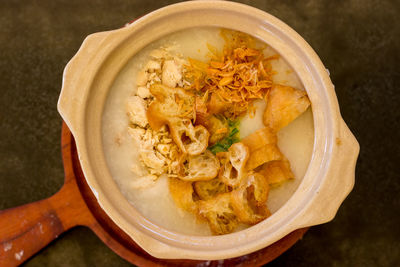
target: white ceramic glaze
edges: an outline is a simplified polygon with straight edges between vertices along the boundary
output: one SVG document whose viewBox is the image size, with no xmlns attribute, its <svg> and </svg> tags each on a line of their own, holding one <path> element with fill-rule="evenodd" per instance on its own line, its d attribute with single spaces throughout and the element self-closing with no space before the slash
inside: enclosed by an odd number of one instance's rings
<svg viewBox="0 0 400 267">
<path fill-rule="evenodd" d="M 137 20 L 129 26 L 118 30 L 93 34 L 87 37 L 79 50 L 65 68 L 62 89 L 58 104 L 58 110 L 75 137 L 81 165 L 88 183 L 96 196 L 100 205 L 112 220 L 146 251 L 155 257 L 170 258 L 204 259 L 208 260 L 229 258 L 244 255 L 270 245 L 296 229 L 327 222 L 333 219 L 340 205 L 353 187 L 355 166 L 359 150 L 359 145 L 341 117 L 333 85 L 325 68 L 311 47 L 292 29 L 276 18 L 260 10 L 245 5 L 229 2 L 215 1 L 197 1 L 171 5 L 153 12 Z M 108 170 L 104 155 L 101 134 L 101 117 L 108 91 L 118 73 L 131 57 L 148 44 L 172 32 L 198 26 L 213 26 L 229 28 L 250 34 L 266 42 L 284 57 L 301 79 L 312 103 L 315 133 L 313 155 L 306 174 L 297 190 L 284 206 L 266 220 L 245 230 L 222 236 L 188 236 L 166 230 L 147 220 L 127 201 L 117 187 Z"/>
</svg>

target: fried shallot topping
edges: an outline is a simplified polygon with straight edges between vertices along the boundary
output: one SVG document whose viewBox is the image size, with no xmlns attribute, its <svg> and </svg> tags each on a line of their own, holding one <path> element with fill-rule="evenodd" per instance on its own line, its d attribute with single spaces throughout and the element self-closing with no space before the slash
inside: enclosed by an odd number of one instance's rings
<svg viewBox="0 0 400 267">
<path fill-rule="evenodd" d="M 257 47 L 255 39 L 242 33 L 222 30 L 221 35 L 225 40 L 225 44 L 222 55 L 218 54 L 215 48 L 209 45 L 209 49 L 212 57 L 210 62 L 206 63 L 193 59 L 189 59 L 189 66 L 186 66 L 188 70 L 186 74 L 188 80 L 192 81 L 191 85 L 186 89 L 193 89 L 206 97 L 206 105 L 211 113 L 223 113 L 227 118 L 234 119 L 251 109 L 253 100 L 264 98 L 272 86 L 272 78 L 273 72 L 269 61 L 279 58 L 279 56 L 265 57 L 262 51 L 265 47 Z"/>
</svg>

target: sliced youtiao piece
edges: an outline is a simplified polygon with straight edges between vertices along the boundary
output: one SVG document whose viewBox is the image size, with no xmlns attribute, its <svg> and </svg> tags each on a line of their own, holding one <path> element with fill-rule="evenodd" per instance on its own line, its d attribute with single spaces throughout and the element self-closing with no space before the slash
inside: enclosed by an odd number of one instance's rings
<svg viewBox="0 0 400 267">
<path fill-rule="evenodd" d="M 278 160 L 284 157 L 280 151 L 277 145 L 277 135 L 272 129 L 268 127 L 263 128 L 258 130 L 246 137 L 240 141 L 249 148 L 250 154 L 249 158 L 246 165 L 246 170 L 252 170 L 265 163 L 274 160 Z"/>
<path fill-rule="evenodd" d="M 206 103 L 209 94 L 207 90 L 206 93 L 204 95 L 200 96 L 200 95 L 195 97 L 195 123 L 197 123 L 200 118 L 200 121 L 205 122 L 205 121 L 209 115 Z"/>
<path fill-rule="evenodd" d="M 306 91 L 301 90 L 297 89 L 287 86 L 279 85 L 275 84 L 271 89 L 268 96 L 266 108 L 264 112 L 263 119 L 264 125 L 268 126 L 276 132 L 287 125 L 301 114 L 310 106 L 310 102 L 308 97 Z"/>
<path fill-rule="evenodd" d="M 216 93 L 212 93 L 210 97 L 210 99 L 207 105 L 208 110 L 210 114 L 219 114 L 224 112 L 232 107 L 232 103 L 228 102 L 224 100 Z"/>
<path fill-rule="evenodd" d="M 199 214 L 205 218 L 209 223 L 210 228 L 213 234 L 221 235 L 226 234 L 233 232 L 236 227 L 238 223 L 237 218 L 233 210 L 231 203 L 231 198 L 230 193 L 225 193 L 217 195 L 216 197 L 207 200 L 198 200 L 198 208 Z"/>
<path fill-rule="evenodd" d="M 271 214 L 266 205 L 267 197 L 268 199 L 269 187 L 268 182 L 264 176 L 257 173 L 251 172 L 246 178 L 245 182 L 237 189 L 231 192 L 231 201 L 233 209 L 240 222 L 251 224 L 255 224 L 267 218 Z"/>
<path fill-rule="evenodd" d="M 225 118 L 213 115 L 204 116 L 204 114 L 199 114 L 200 116 L 196 113 L 196 124 L 198 125 L 202 125 L 208 130 L 210 134 L 209 145 L 212 145 L 216 143 L 220 140 L 224 138 L 229 132 L 229 127 L 228 122 Z"/>
<path fill-rule="evenodd" d="M 195 125 L 203 125 L 209 131 L 210 135 L 209 144 L 214 144 L 225 137 L 229 133 L 229 129 L 228 120 L 223 116 L 219 114 L 213 114 L 209 112 L 208 107 L 206 103 L 209 96 L 208 90 L 203 96 L 196 96 L 195 117 Z"/>
<path fill-rule="evenodd" d="M 251 200 L 251 204 L 253 204 L 257 206 L 263 206 L 266 202 L 268 198 L 269 190 L 268 182 L 266 178 L 259 174 L 254 172 L 250 172 L 246 178 L 246 183 L 243 185 L 245 186 L 248 192 L 248 199 Z"/>
<path fill-rule="evenodd" d="M 219 194 L 227 192 L 227 187 L 220 179 L 216 178 L 208 181 L 202 181 L 194 182 L 194 189 L 198 196 L 203 200 L 207 200 L 212 198 Z"/>
<path fill-rule="evenodd" d="M 149 106 L 147 110 L 147 118 L 152 129 L 157 130 L 162 126 L 166 124 L 173 118 L 188 119 L 192 119 L 194 115 L 193 111 L 195 98 L 193 94 L 183 89 L 179 88 L 172 88 L 159 84 L 153 84 L 150 88 L 151 94 L 156 98 Z"/>
<path fill-rule="evenodd" d="M 286 159 L 283 160 L 273 161 L 268 162 L 261 166 L 260 170 L 258 172 L 264 176 L 267 180 L 269 184 L 274 186 L 279 185 L 288 180 L 294 178 L 294 175 L 291 170 L 289 161 Z"/>
<path fill-rule="evenodd" d="M 245 175 L 246 170 L 245 169 L 246 163 L 249 157 L 249 149 L 244 144 L 239 142 L 232 145 L 228 150 L 228 152 L 223 152 L 217 153 L 217 157 L 218 157 L 221 163 L 221 167 L 219 177 L 225 184 L 233 188 L 237 187 L 243 179 Z"/>
<path fill-rule="evenodd" d="M 172 197 L 174 201 L 177 205 L 178 206 L 184 210 L 187 211 L 195 213 L 197 212 L 197 205 L 194 200 L 193 197 L 193 188 L 191 183 L 186 181 L 183 181 L 179 179 L 175 178 L 169 178 L 169 189 Z"/>
<path fill-rule="evenodd" d="M 218 160 L 215 155 L 208 150 L 207 150 L 199 155 L 191 156 L 182 155 L 182 157 L 179 169 L 178 176 L 181 180 L 188 181 L 200 181 L 211 180 L 217 176 L 220 168 L 220 164 Z"/>
<path fill-rule="evenodd" d="M 276 144 L 268 144 L 250 153 L 249 159 L 247 160 L 246 169 L 247 170 L 249 171 L 254 169 L 263 164 L 270 161 L 280 160 L 285 157 L 284 156 L 281 152 Z"/>
<path fill-rule="evenodd" d="M 208 145 L 209 133 L 205 127 L 201 125 L 193 126 L 191 121 L 188 119 L 182 119 L 176 118 L 168 120 L 168 124 L 172 138 L 181 151 L 190 155 L 198 155 L 204 152 Z"/>
<path fill-rule="evenodd" d="M 266 145 L 272 144 L 276 144 L 277 142 L 277 137 L 276 133 L 272 131 L 270 127 L 265 127 L 261 129 L 260 129 L 249 135 L 241 140 L 241 142 L 249 148 L 250 153 L 259 149 Z"/>
<path fill-rule="evenodd" d="M 156 100 L 151 103 L 147 110 L 147 116 L 150 126 L 155 130 L 160 129 L 163 125 L 168 124 L 173 139 L 182 152 L 191 155 L 198 155 L 205 151 L 208 145 L 209 134 L 205 127 L 200 125 L 194 127 L 191 121 L 194 115 L 194 104 L 195 99 L 194 95 L 180 88 L 172 88 L 159 84 L 153 84 L 150 88 L 151 93 L 155 96 Z"/>
</svg>

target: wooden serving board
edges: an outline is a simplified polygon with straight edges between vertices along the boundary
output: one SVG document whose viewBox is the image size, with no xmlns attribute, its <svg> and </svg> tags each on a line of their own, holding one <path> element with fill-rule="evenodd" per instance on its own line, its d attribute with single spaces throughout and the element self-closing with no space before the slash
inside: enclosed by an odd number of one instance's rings
<svg viewBox="0 0 400 267">
<path fill-rule="evenodd" d="M 74 140 L 72 135 L 65 123 L 63 123 L 61 140 L 63 161 L 65 174 L 65 183 L 59 192 L 49 198 L 22 206 L 0 211 L 0 266 L 15 266 L 21 264 L 48 244 L 62 233 L 75 226 L 87 226 L 111 249 L 120 256 L 133 264 L 140 266 L 199 266 L 205 263 L 204 261 L 179 259 L 173 260 L 159 259 L 151 256 L 142 249 L 106 215 L 99 205 L 94 195 L 87 184 L 81 169 Z M 207 266 L 260 266 L 271 261 L 288 249 L 302 237 L 308 228 L 304 228 L 295 231 L 273 244 L 263 249 L 244 256 L 218 261 L 207 262 Z"/>
</svg>

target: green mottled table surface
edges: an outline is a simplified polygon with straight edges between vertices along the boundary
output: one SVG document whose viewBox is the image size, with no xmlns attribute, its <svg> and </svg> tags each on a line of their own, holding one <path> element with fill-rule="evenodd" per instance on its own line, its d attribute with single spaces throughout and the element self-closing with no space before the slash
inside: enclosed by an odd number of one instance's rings
<svg viewBox="0 0 400 267">
<path fill-rule="evenodd" d="M 272 0 L 241 2 L 257 7 L 274 15 L 288 24 L 304 37 L 319 55 L 331 74 L 341 108 L 342 115 L 362 147 L 357 165 L 355 188 L 343 204 L 332 222 L 311 228 L 302 240 L 273 262 L 269 266 L 400 266 L 400 134 L 400 2 L 371 0 L 325 1 L 309 0 L 295 1 Z M 56 192 L 63 184 L 63 171 L 60 146 L 61 119 L 56 110 L 57 101 L 61 86 L 63 68 L 79 47 L 85 37 L 90 33 L 118 28 L 131 20 L 175 1 L 81 0 L 0 0 L 0 210 L 47 198 Z M 130 266 L 127 262 L 118 257 L 87 228 L 75 228 L 61 236 L 27 262 L 25 266 Z"/>
</svg>

